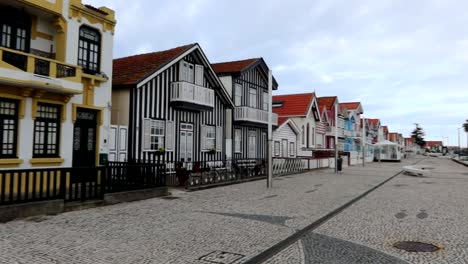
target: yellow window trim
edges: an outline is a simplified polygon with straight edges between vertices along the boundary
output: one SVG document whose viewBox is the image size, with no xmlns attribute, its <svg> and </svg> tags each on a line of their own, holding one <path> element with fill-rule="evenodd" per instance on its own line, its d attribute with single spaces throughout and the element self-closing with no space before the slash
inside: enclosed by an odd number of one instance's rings
<svg viewBox="0 0 468 264">
<path fill-rule="evenodd" d="M 64 161 L 64 159 L 62 158 L 33 158 L 28 161 L 30 162 L 32 166 L 56 166 L 61 165 Z"/>
<path fill-rule="evenodd" d="M 83 17 L 92 24 L 101 24 L 102 26 L 103 32 L 110 31 L 113 35 L 114 33 L 116 23 L 115 16 L 115 12 L 107 7 L 100 7 L 99 9 L 107 13 L 107 15 L 100 13 L 85 7 L 81 2 L 81 0 L 71 0 L 69 7 L 69 19 L 76 18 L 78 22 L 82 22 Z"/>
<path fill-rule="evenodd" d="M 82 108 L 96 110 L 99 112 L 97 116 L 97 125 L 101 125 L 103 124 L 104 114 L 104 107 L 91 106 L 82 104 L 77 104 L 73 103 L 72 106 L 72 122 L 75 123 L 77 118 L 77 108 Z"/>
<path fill-rule="evenodd" d="M 9 159 L 0 159 L 0 168 L 5 168 L 18 167 L 24 161 L 21 159 L 16 158 L 13 158 Z"/>
<path fill-rule="evenodd" d="M 1 90 L 2 87 L 0 87 L 0 96 L 1 98 L 5 98 L 19 100 L 18 113 L 18 117 L 21 119 L 23 119 L 25 115 L 26 98 L 22 96 L 14 95 L 16 94 L 7 93 Z"/>
<path fill-rule="evenodd" d="M 62 101 L 53 100 L 45 99 L 35 99 L 34 97 L 32 104 L 32 109 L 31 116 L 34 121 L 37 115 L 38 102 L 39 103 L 46 103 L 60 105 L 62 106 L 61 113 L 61 120 L 63 123 L 66 119 L 66 115 L 67 109 L 66 110 L 67 103 L 66 103 Z"/>
</svg>

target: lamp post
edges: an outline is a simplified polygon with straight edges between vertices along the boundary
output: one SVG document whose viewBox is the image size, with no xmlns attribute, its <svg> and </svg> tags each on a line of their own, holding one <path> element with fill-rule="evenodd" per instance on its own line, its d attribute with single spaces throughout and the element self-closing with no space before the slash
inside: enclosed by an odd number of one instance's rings
<svg viewBox="0 0 468 264">
<path fill-rule="evenodd" d="M 335 157 L 335 173 L 338 173 L 338 99 L 336 99 L 335 106 L 335 116 L 334 114 L 335 120 Z"/>
<path fill-rule="evenodd" d="M 458 150 L 461 150 L 460 139 L 460 129 L 462 128 L 457 128 L 458 132 Z"/>
<path fill-rule="evenodd" d="M 365 160 L 366 156 L 365 154 L 366 138 L 366 134 L 365 123 L 365 119 L 363 118 L 361 119 L 362 125 L 362 153 L 363 161 L 362 166 L 365 167 Z"/>
<path fill-rule="evenodd" d="M 267 161 L 268 167 L 267 188 L 272 188 L 272 157 L 272 72 L 273 71 L 269 70 L 268 75 L 268 102 L 269 100 L 268 109 L 268 148 L 267 155 L 268 163 Z"/>
</svg>

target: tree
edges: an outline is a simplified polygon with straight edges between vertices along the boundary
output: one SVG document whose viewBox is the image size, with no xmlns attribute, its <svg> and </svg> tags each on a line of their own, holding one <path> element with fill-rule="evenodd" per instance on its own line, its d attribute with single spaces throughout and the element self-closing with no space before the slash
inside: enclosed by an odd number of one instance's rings
<svg viewBox="0 0 468 264">
<path fill-rule="evenodd" d="M 425 143 L 426 143 L 424 139 L 425 133 L 423 129 L 416 123 L 416 127 L 413 131 L 411 136 L 414 140 L 415 144 L 419 145 L 422 149 L 424 147 Z"/>
<path fill-rule="evenodd" d="M 467 134 L 468 132 L 468 118 L 464 124 L 463 123 L 464 130 Z"/>
</svg>

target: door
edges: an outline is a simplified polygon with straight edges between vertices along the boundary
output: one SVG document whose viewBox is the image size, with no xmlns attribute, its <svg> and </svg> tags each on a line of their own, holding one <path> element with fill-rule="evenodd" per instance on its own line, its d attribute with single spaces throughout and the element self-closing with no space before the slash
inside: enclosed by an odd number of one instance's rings
<svg viewBox="0 0 468 264">
<path fill-rule="evenodd" d="M 109 161 L 118 161 L 123 162 L 127 161 L 127 152 L 128 154 L 127 145 L 127 135 L 128 127 L 126 126 L 111 125 L 110 131 L 109 142 Z"/>
<path fill-rule="evenodd" d="M 180 133 L 180 138 L 179 143 L 180 141 L 180 147 L 179 151 L 180 155 L 180 161 L 189 163 L 193 161 L 193 125 L 191 124 L 181 124 Z"/>
<path fill-rule="evenodd" d="M 77 118 L 74 125 L 73 144 L 73 162 L 72 160 L 73 167 L 92 167 L 96 165 L 96 138 L 97 116 L 97 111 L 95 110 L 81 108 L 77 108 Z"/>
<path fill-rule="evenodd" d="M 249 131 L 248 138 L 248 157 L 253 159 L 254 158 L 258 158 L 256 154 L 257 145 L 256 144 L 256 132 L 254 131 Z"/>
</svg>

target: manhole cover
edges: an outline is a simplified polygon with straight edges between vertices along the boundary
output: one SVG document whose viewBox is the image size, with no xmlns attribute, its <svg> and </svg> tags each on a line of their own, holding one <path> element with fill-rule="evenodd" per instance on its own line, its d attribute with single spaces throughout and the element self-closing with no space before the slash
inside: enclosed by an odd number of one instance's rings
<svg viewBox="0 0 468 264">
<path fill-rule="evenodd" d="M 396 242 L 393 246 L 398 249 L 404 250 L 410 252 L 434 252 L 440 249 L 439 247 L 432 244 L 420 242 L 410 241 L 403 241 L 399 242 Z"/>
<path fill-rule="evenodd" d="M 199 260 L 205 261 L 210 263 L 223 264 L 230 264 L 235 262 L 239 260 L 244 257 L 244 255 L 233 253 L 221 251 L 214 251 L 212 252 L 199 258 Z"/>
<path fill-rule="evenodd" d="M 164 196 L 166 197 L 161 197 L 161 199 L 172 200 L 178 199 L 181 197 L 171 196 Z"/>
</svg>

